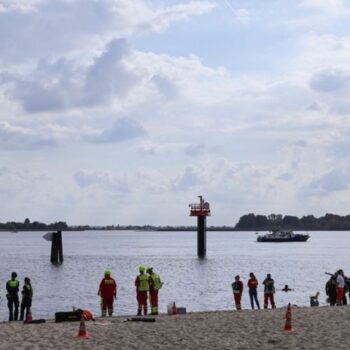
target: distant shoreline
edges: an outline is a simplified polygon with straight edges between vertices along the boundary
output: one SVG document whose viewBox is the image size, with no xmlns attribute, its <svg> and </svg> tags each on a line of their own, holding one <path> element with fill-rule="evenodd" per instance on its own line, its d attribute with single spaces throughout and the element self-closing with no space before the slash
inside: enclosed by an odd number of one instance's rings
<svg viewBox="0 0 350 350">
<path fill-rule="evenodd" d="M 141 227 L 116 227 L 112 228 L 100 227 L 93 227 L 89 228 L 74 228 L 58 229 L 60 230 L 49 228 L 43 228 L 37 229 L 33 228 L 29 229 L 18 229 L 14 230 L 10 229 L 0 229 L 0 232 L 8 232 L 12 233 L 23 232 L 37 232 L 60 231 L 69 232 L 92 231 L 121 231 L 144 232 L 196 232 L 198 228 L 194 227 L 154 227 L 145 229 Z M 259 232 L 267 232 L 271 230 L 266 229 L 239 229 L 232 227 L 225 227 L 208 227 L 207 230 L 209 232 Z M 350 231 L 350 229 L 310 229 L 306 230 L 296 229 L 292 229 L 290 230 L 301 232 L 330 231 L 341 232 L 341 231 L 345 232 Z"/>
<path fill-rule="evenodd" d="M 267 216 L 251 213 L 241 216 L 238 223 L 232 226 L 223 225 L 219 226 L 211 225 L 207 227 L 207 231 L 248 231 L 263 232 L 270 231 L 275 229 L 290 230 L 302 232 L 315 231 L 350 231 L 350 215 L 342 216 L 328 213 L 321 217 L 317 218 L 312 215 L 309 215 L 299 218 L 295 216 L 276 214 L 271 214 Z M 47 224 L 36 221 L 31 222 L 28 217 L 22 222 L 17 222 L 13 221 L 4 223 L 0 223 L 0 231 L 8 231 L 12 232 L 27 231 L 86 231 L 90 230 L 111 231 L 152 231 L 156 232 L 163 231 L 197 231 L 197 226 L 193 225 L 189 226 L 183 225 L 174 226 L 170 225 L 152 225 L 148 224 L 140 225 L 119 225 L 121 224 L 113 225 L 69 225 L 63 221 L 58 221 L 53 223 Z"/>
</svg>

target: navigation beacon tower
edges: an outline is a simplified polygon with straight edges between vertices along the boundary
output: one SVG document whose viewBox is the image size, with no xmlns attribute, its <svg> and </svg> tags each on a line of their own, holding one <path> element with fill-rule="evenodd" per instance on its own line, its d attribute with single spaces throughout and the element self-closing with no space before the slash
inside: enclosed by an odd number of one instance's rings
<svg viewBox="0 0 350 350">
<path fill-rule="evenodd" d="M 204 258 L 206 255 L 206 217 L 211 215 L 210 210 L 210 206 L 208 202 L 205 202 L 201 195 L 197 197 L 199 197 L 201 203 L 195 203 L 189 204 L 190 210 L 190 216 L 197 216 L 197 254 L 199 258 Z"/>
</svg>

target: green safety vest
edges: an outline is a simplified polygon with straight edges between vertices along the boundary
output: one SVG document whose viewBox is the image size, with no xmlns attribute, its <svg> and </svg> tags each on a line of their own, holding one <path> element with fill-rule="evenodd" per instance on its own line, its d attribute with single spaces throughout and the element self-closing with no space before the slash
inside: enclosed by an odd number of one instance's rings
<svg viewBox="0 0 350 350">
<path fill-rule="evenodd" d="M 151 276 L 152 279 L 154 284 L 153 286 L 155 290 L 158 290 L 162 288 L 163 282 L 161 282 L 159 275 L 155 273 L 154 272 Z"/>
<path fill-rule="evenodd" d="M 236 281 L 232 283 L 232 289 L 234 294 L 240 294 L 241 292 L 241 286 L 239 282 L 237 281 Z"/>
<path fill-rule="evenodd" d="M 149 291 L 149 287 L 148 278 L 146 274 L 140 274 L 139 277 L 139 282 L 140 282 L 138 287 L 138 291 Z"/>
<path fill-rule="evenodd" d="M 19 282 L 16 280 L 9 280 L 8 282 L 8 286 L 11 288 L 17 288 L 19 286 Z"/>
<path fill-rule="evenodd" d="M 265 283 L 264 293 L 274 293 L 275 291 L 274 284 L 274 280 L 272 279 L 267 279 L 266 278 Z"/>
</svg>

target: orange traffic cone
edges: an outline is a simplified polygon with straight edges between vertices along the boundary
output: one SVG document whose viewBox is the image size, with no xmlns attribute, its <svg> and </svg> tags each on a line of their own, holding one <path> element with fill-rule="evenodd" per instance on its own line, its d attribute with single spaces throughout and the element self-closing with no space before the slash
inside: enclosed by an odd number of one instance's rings
<svg viewBox="0 0 350 350">
<path fill-rule="evenodd" d="M 172 315 L 176 315 L 177 314 L 177 310 L 176 305 L 174 300 L 172 308 Z"/>
<path fill-rule="evenodd" d="M 31 310 L 29 307 L 26 317 L 26 321 L 32 321 L 32 315 Z"/>
<path fill-rule="evenodd" d="M 89 335 L 86 330 L 85 321 L 83 316 L 82 314 L 79 328 L 78 337 L 88 338 L 89 336 Z"/>
<path fill-rule="evenodd" d="M 292 326 L 292 321 L 291 306 L 289 302 L 287 309 L 286 316 L 286 320 L 284 329 L 285 331 L 289 331 L 289 332 L 293 331 Z"/>
</svg>

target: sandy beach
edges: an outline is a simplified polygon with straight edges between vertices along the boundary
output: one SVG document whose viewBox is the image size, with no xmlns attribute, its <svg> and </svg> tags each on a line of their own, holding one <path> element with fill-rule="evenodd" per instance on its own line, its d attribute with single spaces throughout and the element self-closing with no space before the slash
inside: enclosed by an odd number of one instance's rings
<svg viewBox="0 0 350 350">
<path fill-rule="evenodd" d="M 115 317 L 86 322 L 86 327 L 91 338 L 77 338 L 79 322 L 59 323 L 49 322 L 42 324 L 24 324 L 20 322 L 9 323 L 5 322 L 0 325 L 0 332 L 1 340 L 0 349 L 105 349 L 251 349 L 348 349 L 350 345 L 349 333 L 350 323 L 350 307 L 336 307 L 292 308 L 293 332 L 284 332 L 286 309 L 264 310 L 256 310 L 230 311 L 195 313 L 173 316 L 161 315 L 156 318 L 156 323 L 127 321 L 127 317 Z"/>
</svg>

